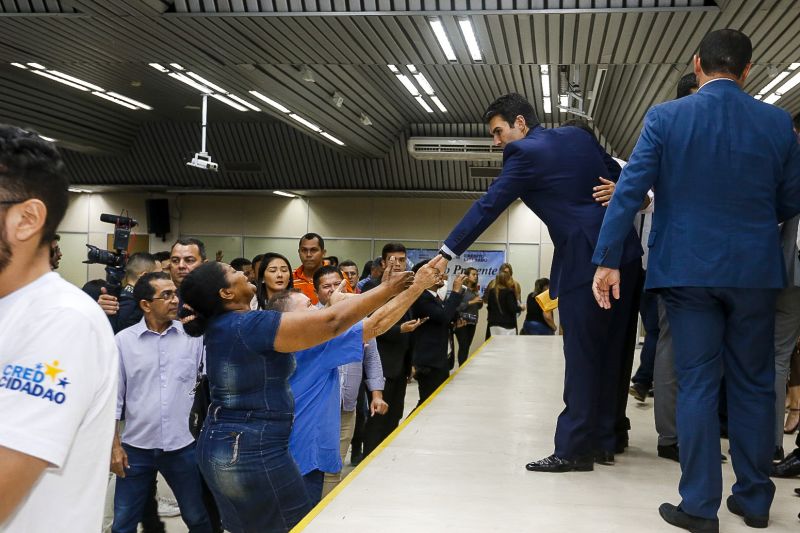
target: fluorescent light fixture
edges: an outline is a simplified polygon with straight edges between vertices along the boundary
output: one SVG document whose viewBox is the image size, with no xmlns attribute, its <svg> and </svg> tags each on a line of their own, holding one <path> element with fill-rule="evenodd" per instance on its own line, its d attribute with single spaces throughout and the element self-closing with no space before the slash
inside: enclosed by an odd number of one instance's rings
<svg viewBox="0 0 800 533">
<path fill-rule="evenodd" d="M 548 97 L 543 99 L 543 105 L 545 114 L 551 114 L 552 112 L 552 104 L 551 99 Z"/>
<path fill-rule="evenodd" d="M 396 74 L 399 73 L 399 69 L 394 65 L 390 64 L 391 65 L 387 65 L 387 66 L 391 72 L 396 73 Z"/>
<path fill-rule="evenodd" d="M 221 102 L 222 102 L 239 111 L 246 112 L 248 109 L 245 107 L 240 105 L 234 101 L 230 99 L 225 96 L 217 94 L 211 94 L 212 97 Z"/>
<path fill-rule="evenodd" d="M 754 97 L 757 100 L 761 100 L 763 96 L 759 94 Z"/>
<path fill-rule="evenodd" d="M 291 113 L 291 111 L 287 108 L 281 104 L 256 91 L 251 90 L 249 93 L 274 108 L 283 113 Z"/>
<path fill-rule="evenodd" d="M 43 70 L 34 70 L 33 73 L 53 80 L 66 85 L 85 92 L 89 92 L 89 89 L 83 86 L 58 77 L 48 73 Z"/>
<path fill-rule="evenodd" d="M 569 96 L 567 95 L 560 95 L 559 98 L 559 103 L 560 107 L 567 108 L 569 104 Z"/>
<path fill-rule="evenodd" d="M 27 65 L 36 69 L 44 70 L 47 68 L 42 65 L 37 63 L 29 62 L 31 63 L 27 63 Z"/>
<path fill-rule="evenodd" d="M 442 23 L 440 19 L 430 19 L 429 22 L 432 29 L 447 60 L 453 62 L 457 61 L 457 58 L 445 31 Z"/>
<path fill-rule="evenodd" d="M 223 94 L 227 94 L 227 91 L 215 84 L 195 73 L 188 71 L 187 70 L 186 75 L 192 77 L 203 85 L 211 88 L 214 90 Z"/>
<path fill-rule="evenodd" d="M 149 66 L 163 73 L 169 73 L 169 70 L 161 65 L 157 63 L 149 63 Z"/>
<path fill-rule="evenodd" d="M 427 102 L 420 96 L 416 96 L 415 99 L 428 113 L 433 113 L 434 111 L 433 110 Z"/>
<path fill-rule="evenodd" d="M 86 189 L 78 188 L 74 187 L 70 187 L 69 186 L 68 191 L 74 193 L 80 193 L 91 194 L 93 191 Z"/>
<path fill-rule="evenodd" d="M 541 65 L 540 68 L 541 74 L 549 74 L 549 66 L 547 65 Z"/>
<path fill-rule="evenodd" d="M 543 73 L 541 74 L 542 92 L 543 97 L 548 98 L 548 100 L 551 95 L 550 78 L 549 74 Z"/>
<path fill-rule="evenodd" d="M 420 94 L 409 78 L 406 76 L 401 74 L 396 76 L 398 80 L 402 83 L 411 95 L 416 97 Z"/>
<path fill-rule="evenodd" d="M 293 113 L 289 115 L 293 120 L 297 121 L 316 132 L 320 133 L 322 130 L 320 127 L 305 119 L 296 114 Z"/>
<path fill-rule="evenodd" d="M 168 75 L 198 90 L 202 93 L 211 94 L 212 90 L 196 82 L 190 78 L 182 74 L 173 72 Z"/>
<path fill-rule="evenodd" d="M 768 93 L 784 79 L 789 75 L 789 72 L 785 71 L 777 75 L 772 81 L 759 91 L 759 94 L 763 95 Z"/>
<path fill-rule="evenodd" d="M 780 100 L 781 96 L 776 94 L 772 94 L 763 100 L 764 102 L 769 104 L 773 104 Z"/>
<path fill-rule="evenodd" d="M 237 96 L 229 93 L 227 97 L 237 102 L 254 111 L 259 112 L 262 110 L 256 106 Z"/>
<path fill-rule="evenodd" d="M 55 70 L 48 70 L 47 72 L 51 74 L 86 87 L 95 91 L 106 92 L 103 88 L 80 79 Z"/>
<path fill-rule="evenodd" d="M 780 87 L 776 90 L 776 94 L 784 95 L 796 87 L 800 82 L 800 73 L 796 74 Z"/>
<path fill-rule="evenodd" d="M 482 56 L 470 19 L 461 19 L 459 22 L 460 29 L 464 38 L 473 61 L 479 62 L 482 61 Z"/>
<path fill-rule="evenodd" d="M 56 139 L 54 138 L 48 137 L 40 134 L 39 137 L 44 140 L 48 142 L 56 142 Z"/>
<path fill-rule="evenodd" d="M 107 92 L 108 95 L 136 106 L 142 109 L 148 110 L 152 110 L 152 107 L 149 106 L 138 101 L 120 94 L 113 92 Z"/>
<path fill-rule="evenodd" d="M 441 112 L 447 112 L 446 108 L 441 101 L 437 96 L 431 96 L 431 99 Z"/>
<path fill-rule="evenodd" d="M 800 68 L 800 63 L 793 63 L 789 66 L 789 70 L 792 71 L 797 70 L 795 69 Z"/>
<path fill-rule="evenodd" d="M 97 91 L 93 91 L 92 94 L 99 97 L 132 110 L 137 110 L 137 107 L 128 103 L 113 97 L 105 93 Z"/>
<path fill-rule="evenodd" d="M 345 145 L 342 141 L 335 137 L 325 132 L 324 132 L 319 133 L 324 137 L 331 141 L 340 146 L 344 146 Z"/>
<path fill-rule="evenodd" d="M 417 73 L 418 72 L 414 64 L 410 65 L 407 65 L 407 69 L 413 74 Z"/>
<path fill-rule="evenodd" d="M 414 77 L 425 93 L 431 96 L 435 94 L 434 90 L 428 81 L 425 77 L 423 73 L 419 73 L 414 75 Z"/>
<path fill-rule="evenodd" d="M 176 63 L 170 63 L 170 66 L 176 70 L 181 71 L 185 70 L 182 66 Z"/>
<path fill-rule="evenodd" d="M 20 63 L 12 62 L 11 65 L 21 69 L 23 69 L 27 70 L 28 68 L 28 67 Z"/>
<path fill-rule="evenodd" d="M 293 194 L 287 192 L 276 190 L 272 192 L 274 193 L 273 194 L 286 197 L 292 198 L 296 198 L 297 196 Z"/>
</svg>

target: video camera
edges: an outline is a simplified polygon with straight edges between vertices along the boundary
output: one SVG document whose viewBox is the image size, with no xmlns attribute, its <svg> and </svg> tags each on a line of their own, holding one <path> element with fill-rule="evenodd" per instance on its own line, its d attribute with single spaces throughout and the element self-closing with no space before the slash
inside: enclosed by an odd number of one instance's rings
<svg viewBox="0 0 800 533">
<path fill-rule="evenodd" d="M 132 228 L 138 225 L 138 221 L 126 216 L 119 216 L 105 213 L 100 216 L 101 222 L 115 224 L 113 247 L 114 251 L 100 249 L 87 243 L 87 259 L 84 264 L 105 264 L 106 280 L 109 285 L 109 293 L 118 296 L 125 276 L 125 269 L 127 262 L 129 241 Z"/>
</svg>

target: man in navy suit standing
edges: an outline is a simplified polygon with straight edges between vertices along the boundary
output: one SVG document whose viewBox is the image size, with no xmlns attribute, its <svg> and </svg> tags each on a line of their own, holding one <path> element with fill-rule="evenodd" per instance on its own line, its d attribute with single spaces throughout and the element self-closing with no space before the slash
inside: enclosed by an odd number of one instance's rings
<svg viewBox="0 0 800 533">
<path fill-rule="evenodd" d="M 612 464 L 618 445 L 615 432 L 617 401 L 628 319 L 634 311 L 635 289 L 640 272 L 642 251 L 632 223 L 628 227 L 621 262 L 624 282 L 621 304 L 610 310 L 597 309 L 590 289 L 594 269 L 591 258 L 605 211 L 604 207 L 593 198 L 594 187 L 601 184 L 598 178 L 617 179 L 621 168 L 603 149 L 591 134 L 576 127 L 546 129 L 541 126 L 530 103 L 518 94 L 508 94 L 491 104 L 484 116 L 497 146 L 504 146 L 504 162 L 502 171 L 483 197 L 475 203 L 445 241 L 440 253 L 447 261 L 464 252 L 489 225 L 518 197 L 546 224 L 555 247 L 550 279 L 550 297 L 560 298 L 560 315 L 563 328 L 566 369 L 564 392 L 565 408 L 558 418 L 554 454 L 525 466 L 530 471 L 557 472 L 594 470 L 594 463 Z"/>
<path fill-rule="evenodd" d="M 624 240 L 644 195 L 652 186 L 658 200 L 648 244 L 650 248 L 646 289 L 658 289 L 665 304 L 673 338 L 675 366 L 679 387 L 677 418 L 681 468 L 680 505 L 662 504 L 658 511 L 667 523 L 695 532 L 718 532 L 717 512 L 721 502 L 720 434 L 717 407 L 723 368 L 726 380 L 732 463 L 737 479 L 726 507 L 752 527 L 766 527 L 775 488 L 768 475 L 775 447 L 774 330 L 776 295 L 787 282 L 777 225 L 800 211 L 800 154 L 788 113 L 758 101 L 741 90 L 751 66 L 752 47 L 748 37 L 736 30 L 717 30 L 705 36 L 693 61 L 700 88 L 696 94 L 650 108 L 646 116 L 641 136 L 620 179 L 607 212 L 593 260 L 598 267 L 592 287 L 602 309 L 619 305 L 612 300 L 627 283 L 618 279 Z"/>
</svg>

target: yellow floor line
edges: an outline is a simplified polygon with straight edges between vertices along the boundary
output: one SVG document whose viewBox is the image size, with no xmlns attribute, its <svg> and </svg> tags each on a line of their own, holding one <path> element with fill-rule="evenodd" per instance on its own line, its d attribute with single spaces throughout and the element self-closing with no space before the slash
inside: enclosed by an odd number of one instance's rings
<svg viewBox="0 0 800 533">
<path fill-rule="evenodd" d="M 428 399 L 419 406 L 368 456 L 362 460 L 356 468 L 348 475 L 299 522 L 291 531 L 291 533 L 298 533 L 304 530 L 323 509 L 376 457 L 385 449 L 422 410 L 430 404 L 433 400 L 451 381 L 461 370 L 471 363 L 474 358 L 478 355 L 491 340 L 490 337 L 468 358 L 464 365 L 459 367 L 457 371 L 450 375 L 448 379 L 438 388 L 431 395 Z"/>
</svg>

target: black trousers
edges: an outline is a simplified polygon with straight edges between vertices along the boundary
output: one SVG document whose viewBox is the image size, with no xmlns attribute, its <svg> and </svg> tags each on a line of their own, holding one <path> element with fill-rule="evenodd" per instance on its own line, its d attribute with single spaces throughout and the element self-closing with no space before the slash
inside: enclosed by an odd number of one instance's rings
<svg viewBox="0 0 800 533">
<path fill-rule="evenodd" d="M 358 399 L 356 405 L 356 417 L 353 436 L 351 440 L 351 460 L 353 455 L 357 455 L 362 454 L 365 435 L 365 426 L 370 412 L 369 408 L 371 397 L 366 388 L 365 382 L 362 379 L 358 394 Z"/>
<path fill-rule="evenodd" d="M 476 328 L 476 324 L 469 324 L 455 329 L 455 334 L 458 344 L 458 359 L 459 367 L 465 363 L 469 356 L 469 350 L 475 334 Z"/>
<path fill-rule="evenodd" d="M 449 377 L 449 370 L 445 368 L 417 367 L 416 372 L 416 378 L 419 388 L 419 399 L 418 406 L 430 397 Z"/>
<path fill-rule="evenodd" d="M 369 455 L 386 438 L 398 427 L 403 415 L 407 384 L 405 376 L 386 378 L 384 389 L 384 399 L 389 406 L 388 411 L 385 415 L 376 415 L 368 418 L 366 424 L 364 442 L 364 456 Z"/>
<path fill-rule="evenodd" d="M 629 314 L 626 330 L 626 339 L 624 349 L 622 354 L 616 403 L 616 420 L 615 424 L 616 444 L 616 453 L 622 453 L 628 444 L 628 432 L 631 428 L 630 421 L 626 415 L 629 392 L 629 385 L 631 378 L 634 358 L 638 337 L 638 313 L 634 311 Z M 644 270 L 640 269 L 634 293 L 631 297 L 630 304 L 634 310 L 639 310 L 644 283 Z"/>
</svg>

